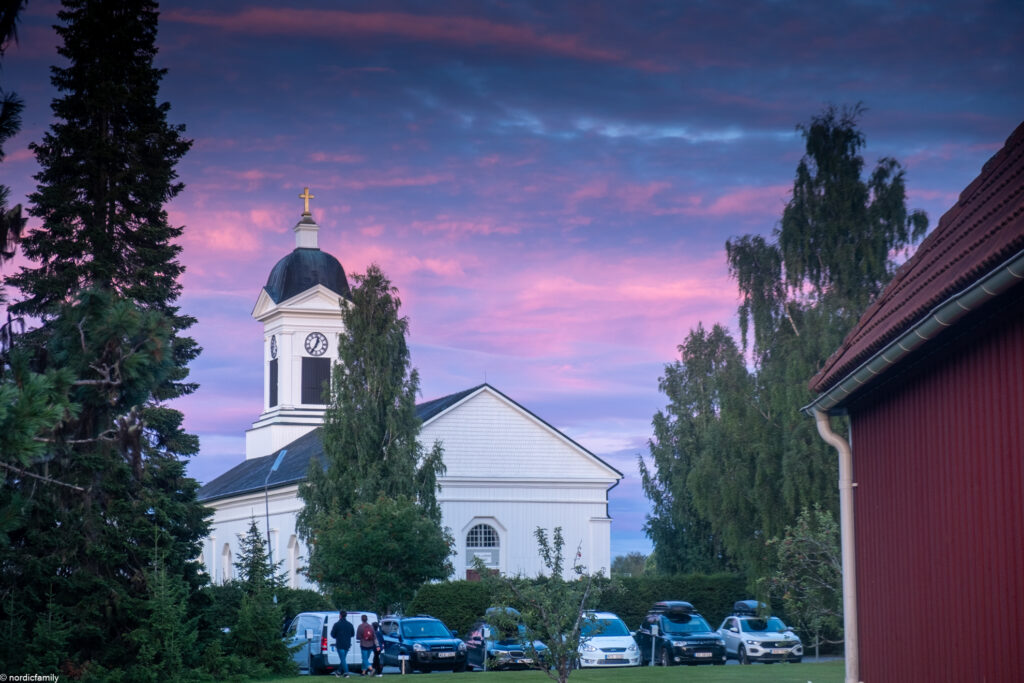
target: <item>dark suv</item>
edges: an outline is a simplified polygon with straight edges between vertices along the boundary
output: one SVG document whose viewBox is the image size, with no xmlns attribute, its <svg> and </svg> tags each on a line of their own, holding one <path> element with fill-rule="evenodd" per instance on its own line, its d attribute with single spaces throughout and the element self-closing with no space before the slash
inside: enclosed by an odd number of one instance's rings
<svg viewBox="0 0 1024 683">
<path fill-rule="evenodd" d="M 467 656 L 466 645 L 438 619 L 427 615 L 405 616 L 389 615 L 379 620 L 384 642 L 384 651 L 381 662 L 385 665 L 398 667 L 408 671 L 423 671 L 446 670 L 461 672 L 466 670 Z"/>
<path fill-rule="evenodd" d="M 664 601 L 653 604 L 634 636 L 641 651 L 642 663 L 646 664 L 652 660 L 664 666 L 679 664 L 707 664 L 724 665 L 726 661 L 725 643 L 690 603 L 682 601 Z"/>
</svg>

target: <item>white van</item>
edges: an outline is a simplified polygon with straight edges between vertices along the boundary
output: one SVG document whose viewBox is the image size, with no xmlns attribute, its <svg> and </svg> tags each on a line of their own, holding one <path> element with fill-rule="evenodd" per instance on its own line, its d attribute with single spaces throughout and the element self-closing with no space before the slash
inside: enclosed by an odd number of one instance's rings
<svg viewBox="0 0 1024 683">
<path fill-rule="evenodd" d="M 299 667 L 301 673 L 314 675 L 333 672 L 340 667 L 340 658 L 330 633 L 334 625 L 339 620 L 339 611 L 331 612 L 304 612 L 296 615 L 286 631 L 285 640 L 289 647 L 294 647 L 292 654 Z M 358 674 L 361 668 L 361 652 L 357 641 L 353 638 L 352 647 L 348 652 L 347 661 L 349 671 Z M 367 616 L 367 621 L 371 624 L 378 621 L 377 614 L 370 612 L 348 611 L 347 619 L 356 629 L 361 622 L 363 614 Z"/>
</svg>

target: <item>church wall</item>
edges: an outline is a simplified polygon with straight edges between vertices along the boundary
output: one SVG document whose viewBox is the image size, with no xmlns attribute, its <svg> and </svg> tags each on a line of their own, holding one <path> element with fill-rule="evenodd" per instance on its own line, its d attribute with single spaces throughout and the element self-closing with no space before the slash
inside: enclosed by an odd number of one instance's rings
<svg viewBox="0 0 1024 683">
<path fill-rule="evenodd" d="M 607 516 L 607 490 L 618 478 L 609 468 L 539 420 L 486 389 L 424 425 L 420 436 L 426 448 L 439 439 L 444 446 L 444 460 L 447 468 L 440 494 L 444 524 L 452 530 L 456 543 L 454 578 L 465 578 L 473 556 L 466 546 L 466 534 L 477 521 L 495 520 L 502 543 L 497 568 L 507 574 L 536 575 L 544 570 L 534 534 L 538 527 L 545 529 L 550 539 L 555 527 L 561 526 L 565 542 L 566 570 L 571 572 L 572 558 L 580 547 L 583 563 L 593 571 L 610 568 L 610 525 Z"/>
<path fill-rule="evenodd" d="M 493 476 L 502 478 L 553 479 L 564 481 L 584 479 L 605 481 L 610 487 L 618 478 L 614 472 L 540 421 L 488 391 L 484 390 L 460 404 L 457 408 L 432 420 L 423 427 L 420 438 L 427 448 L 437 439 L 445 444 L 446 477 L 470 476 L 475 477 Z"/>
<path fill-rule="evenodd" d="M 255 519 L 262 536 L 266 539 L 267 520 L 264 496 L 261 492 L 223 501 L 215 501 L 209 505 L 213 510 L 211 534 L 204 543 L 202 559 L 213 584 L 222 584 L 225 580 L 225 561 L 228 556 L 233 562 L 237 561 L 240 545 L 239 537 L 247 533 L 251 519 Z M 310 588 L 314 587 L 297 570 L 305 565 L 306 547 L 296 538 L 295 521 L 302 504 L 297 495 L 297 486 L 290 486 L 268 491 L 270 532 L 274 563 L 284 560 L 280 567 L 286 574 L 289 586 L 299 588 Z M 234 568 L 230 567 L 227 578 L 237 578 Z M 230 551 L 227 556 L 223 551 L 226 545 Z"/>
<path fill-rule="evenodd" d="M 533 576 L 545 571 L 537 550 L 535 531 L 540 526 L 551 536 L 560 525 L 566 545 L 563 550 L 566 575 L 570 574 L 577 548 L 589 572 L 610 569 L 610 520 L 607 516 L 607 490 L 619 479 L 619 474 L 525 410 L 485 389 L 425 424 L 420 436 L 425 448 L 441 439 L 447 472 L 440 480 L 439 500 L 444 524 L 454 537 L 453 579 L 466 578 L 473 554 L 479 554 L 504 573 Z M 223 582 L 226 559 L 237 560 L 238 536 L 245 534 L 252 516 L 265 534 L 263 493 L 259 492 L 213 503 L 213 528 L 202 557 L 215 584 Z M 282 560 L 292 586 L 314 588 L 297 570 L 305 564 L 306 549 L 295 537 L 295 518 L 302 505 L 295 485 L 270 492 L 270 525 L 275 560 Z M 497 547 L 467 547 L 467 534 L 476 525 L 489 526 L 497 540 Z"/>
</svg>

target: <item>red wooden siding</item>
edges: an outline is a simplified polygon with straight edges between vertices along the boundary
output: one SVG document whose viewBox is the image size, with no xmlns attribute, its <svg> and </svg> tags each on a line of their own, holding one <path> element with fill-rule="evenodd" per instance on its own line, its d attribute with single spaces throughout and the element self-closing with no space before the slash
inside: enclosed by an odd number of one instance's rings
<svg viewBox="0 0 1024 683">
<path fill-rule="evenodd" d="M 866 683 L 922 681 L 935 682 L 1014 682 L 1024 680 L 1021 649 L 1024 644 L 1024 308 L 1018 303 L 1002 314 L 1002 322 L 979 331 L 925 370 L 895 382 L 851 411 L 854 463 L 861 679 Z"/>
</svg>

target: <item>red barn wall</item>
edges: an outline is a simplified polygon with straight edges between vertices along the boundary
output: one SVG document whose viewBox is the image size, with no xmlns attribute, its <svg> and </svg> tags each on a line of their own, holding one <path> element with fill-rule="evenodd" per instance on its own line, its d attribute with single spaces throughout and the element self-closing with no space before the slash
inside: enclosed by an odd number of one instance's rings
<svg viewBox="0 0 1024 683">
<path fill-rule="evenodd" d="M 907 374 L 889 383 L 850 410 L 854 469 L 861 679 L 866 683 L 922 681 L 935 682 L 1015 682 L 1024 680 L 1024 439 L 1024 311 L 1018 291 L 1017 301 L 986 322 L 973 321 L 973 329 L 956 344 L 948 344 Z"/>
</svg>

